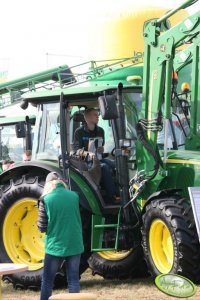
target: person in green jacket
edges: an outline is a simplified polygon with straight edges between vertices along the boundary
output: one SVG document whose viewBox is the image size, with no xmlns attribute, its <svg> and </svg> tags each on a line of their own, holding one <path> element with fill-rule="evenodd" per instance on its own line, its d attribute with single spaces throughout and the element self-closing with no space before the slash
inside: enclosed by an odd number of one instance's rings
<svg viewBox="0 0 200 300">
<path fill-rule="evenodd" d="M 40 300 L 47 300 L 52 294 L 53 285 L 56 273 L 63 262 L 65 260 L 68 288 L 70 293 L 80 293 L 79 269 L 81 254 L 84 250 L 81 219 L 79 207 L 79 198 L 78 194 L 68 189 L 66 185 L 57 172 L 52 172 L 47 175 L 43 193 L 39 203 L 38 229 L 42 232 L 46 232 L 45 237 L 45 247 L 44 270 L 42 280 Z"/>
</svg>

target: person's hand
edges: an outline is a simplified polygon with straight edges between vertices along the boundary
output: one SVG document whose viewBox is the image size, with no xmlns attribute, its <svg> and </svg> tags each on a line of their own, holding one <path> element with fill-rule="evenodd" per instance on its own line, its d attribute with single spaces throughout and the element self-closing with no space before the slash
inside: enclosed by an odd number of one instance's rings
<svg viewBox="0 0 200 300">
<path fill-rule="evenodd" d="M 95 153 L 91 152 L 88 152 L 89 158 L 92 160 L 94 160 L 95 156 Z"/>
<path fill-rule="evenodd" d="M 97 148 L 97 153 L 102 154 L 104 151 L 104 147 L 102 146 Z"/>
</svg>

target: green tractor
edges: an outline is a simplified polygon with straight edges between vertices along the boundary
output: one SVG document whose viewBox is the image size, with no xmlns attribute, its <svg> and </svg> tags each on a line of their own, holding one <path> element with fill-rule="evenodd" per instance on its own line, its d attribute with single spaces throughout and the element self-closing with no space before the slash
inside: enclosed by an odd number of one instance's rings
<svg viewBox="0 0 200 300">
<path fill-rule="evenodd" d="M 196 2 L 189 0 L 177 8 L 171 11 L 166 15 L 145 25 L 144 30 L 145 49 L 143 72 L 139 56 L 116 61 L 100 63 L 92 61 L 89 65 L 85 64 L 71 68 L 67 66 L 33 75 L 7 84 L 9 88 L 2 86 L 2 95 L 8 90 L 18 92 L 22 109 L 32 105 L 38 108 L 32 151 L 32 161 L 16 165 L 10 170 L 0 175 L 1 188 L 0 213 L 0 262 L 26 263 L 30 267 L 27 272 L 6 276 L 15 286 L 32 287 L 39 287 L 42 275 L 44 251 L 43 246 L 43 236 L 37 229 L 38 200 L 42 192 L 46 175 L 52 171 L 56 171 L 68 181 L 69 187 L 79 193 L 85 250 L 81 260 L 80 274 L 89 266 L 94 272 L 106 278 L 127 278 L 143 272 L 145 258 L 147 267 L 152 276 L 162 273 L 176 273 L 184 275 L 198 283 L 200 279 L 200 245 L 198 239 L 196 224 L 193 215 L 188 188 L 200 184 L 199 167 L 200 163 L 199 104 L 199 42 L 200 16 L 198 11 L 170 29 L 167 19 L 181 9 Z M 105 200 L 105 192 L 98 179 L 98 161 L 89 170 L 85 161 L 72 152 L 74 131 L 84 122 L 83 113 L 85 109 L 91 107 L 99 109 L 100 113 L 99 125 L 104 128 L 106 136 L 105 150 L 107 158 L 115 162 L 116 168 L 113 178 L 119 188 L 121 204 L 108 205 Z M 180 81 L 181 73 L 188 65 L 192 66 L 191 90 L 179 92 L 176 78 L 172 78 L 173 71 L 178 71 Z M 187 47 L 176 54 L 176 50 L 183 45 Z M 62 268 L 58 273 L 64 277 Z"/>
</svg>

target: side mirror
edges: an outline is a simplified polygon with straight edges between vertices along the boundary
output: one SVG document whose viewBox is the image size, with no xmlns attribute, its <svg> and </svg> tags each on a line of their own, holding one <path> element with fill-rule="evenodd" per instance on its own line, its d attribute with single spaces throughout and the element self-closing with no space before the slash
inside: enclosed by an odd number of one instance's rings
<svg viewBox="0 0 200 300">
<path fill-rule="evenodd" d="M 17 138 L 25 138 L 26 134 L 25 124 L 24 122 L 20 122 L 15 125 L 16 134 Z"/>
<path fill-rule="evenodd" d="M 26 110 L 28 108 L 28 104 L 29 104 L 27 100 L 25 99 L 23 99 L 20 105 L 20 107 L 24 110 Z"/>
<path fill-rule="evenodd" d="M 104 95 L 99 97 L 98 100 L 100 111 L 102 118 L 102 119 L 107 120 L 116 119 L 118 118 L 118 114 L 116 102 L 116 96 L 114 95 Z"/>
</svg>

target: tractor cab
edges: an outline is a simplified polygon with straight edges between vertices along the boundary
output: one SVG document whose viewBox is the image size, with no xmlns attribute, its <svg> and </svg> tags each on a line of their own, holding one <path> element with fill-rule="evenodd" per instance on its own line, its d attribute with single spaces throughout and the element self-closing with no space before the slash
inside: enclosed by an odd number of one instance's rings
<svg viewBox="0 0 200 300">
<path fill-rule="evenodd" d="M 94 159 L 92 168 L 88 167 L 87 160 L 80 155 L 73 151 L 74 134 L 76 129 L 85 125 L 84 111 L 89 108 L 95 108 L 99 113 L 99 119 L 98 126 L 103 128 L 105 135 L 105 140 L 103 157 L 112 162 L 116 166 L 112 175 L 120 196 L 121 203 L 129 201 L 128 184 L 129 180 L 133 177 L 135 170 L 135 147 L 136 135 L 135 126 L 137 122 L 138 111 L 141 110 L 141 93 L 142 91 L 140 87 L 124 88 L 120 96 L 118 94 L 118 89 L 106 87 L 102 86 L 94 93 L 94 87 L 89 88 L 75 89 L 73 94 L 70 89 L 63 90 L 62 98 L 63 104 L 60 103 L 60 95 L 49 98 L 47 102 L 45 98 L 40 100 L 36 98 L 28 100 L 33 104 L 37 103 L 38 109 L 38 115 L 35 132 L 32 155 L 34 160 L 51 161 L 58 162 L 61 168 L 63 168 L 62 161 L 67 160 L 68 164 L 63 166 L 69 168 L 69 173 L 78 172 L 80 176 L 89 181 L 90 184 L 98 194 L 99 202 L 101 209 L 107 209 L 109 205 L 106 202 L 106 196 L 105 191 L 101 184 L 101 173 L 100 162 Z M 109 106 L 107 111 L 107 101 Z"/>
</svg>

